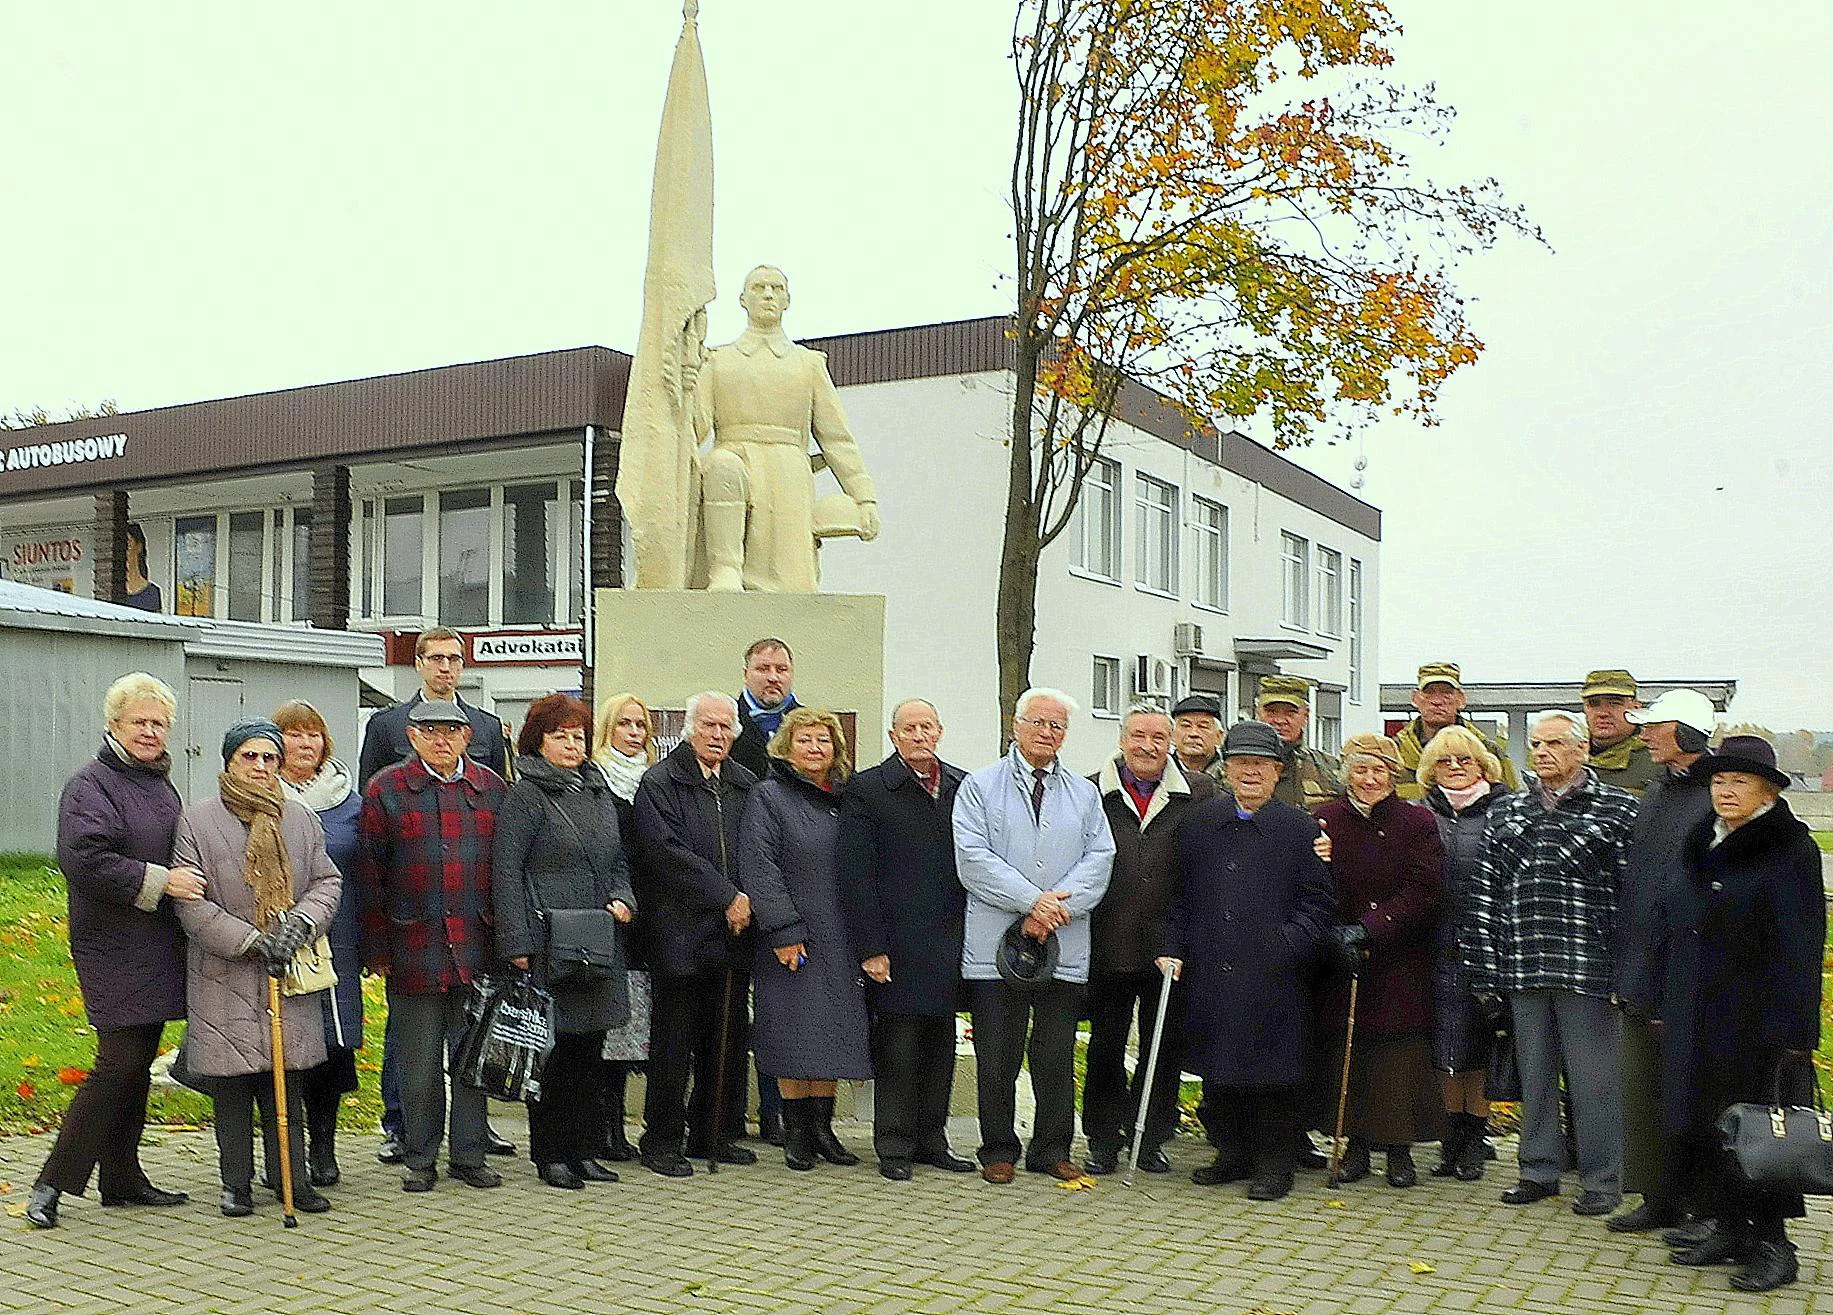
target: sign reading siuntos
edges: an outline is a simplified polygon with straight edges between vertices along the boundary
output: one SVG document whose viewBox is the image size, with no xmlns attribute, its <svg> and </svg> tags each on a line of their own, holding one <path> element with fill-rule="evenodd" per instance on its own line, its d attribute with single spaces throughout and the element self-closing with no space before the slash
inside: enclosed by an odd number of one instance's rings
<svg viewBox="0 0 1833 1315">
<path fill-rule="evenodd" d="M 11 471 L 118 458 L 125 454 L 129 436 L 123 433 L 38 444 L 26 444 L 8 448 L 3 469 Z"/>
</svg>

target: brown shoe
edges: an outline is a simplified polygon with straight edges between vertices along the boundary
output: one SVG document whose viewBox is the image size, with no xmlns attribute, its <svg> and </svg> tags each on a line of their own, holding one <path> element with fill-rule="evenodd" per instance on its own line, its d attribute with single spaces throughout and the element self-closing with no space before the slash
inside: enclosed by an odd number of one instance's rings
<svg viewBox="0 0 1833 1315">
<path fill-rule="evenodd" d="M 994 1162 L 986 1165 L 982 1168 L 981 1175 L 985 1181 L 993 1184 L 1002 1185 L 1011 1184 L 1015 1178 L 1015 1164 L 1008 1162 Z"/>
<path fill-rule="evenodd" d="M 1048 1168 L 1047 1172 L 1053 1177 L 1062 1181 L 1075 1181 L 1084 1176 L 1083 1167 L 1072 1161 L 1064 1160 L 1055 1163 Z"/>
</svg>

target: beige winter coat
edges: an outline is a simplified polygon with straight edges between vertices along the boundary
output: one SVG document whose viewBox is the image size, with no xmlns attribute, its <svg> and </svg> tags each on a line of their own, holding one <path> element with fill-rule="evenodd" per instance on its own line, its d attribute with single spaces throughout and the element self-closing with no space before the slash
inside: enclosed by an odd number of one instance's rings
<svg viewBox="0 0 1833 1315">
<path fill-rule="evenodd" d="M 231 1076 L 272 1071 L 267 974 L 259 961 L 243 957 L 258 931 L 253 922 L 256 896 L 242 873 L 249 829 L 216 797 L 190 805 L 182 815 L 174 846 L 173 866 L 195 866 L 207 880 L 203 899 L 174 901 L 187 938 L 187 1063 L 201 1076 Z M 289 799 L 280 822 L 293 871 L 296 907 L 321 931 L 329 926 L 341 896 L 342 878 L 326 854 L 323 829 L 313 811 Z M 286 998 L 282 1007 L 285 1068 L 303 1071 L 326 1059 L 320 997 L 309 995 Z"/>
</svg>

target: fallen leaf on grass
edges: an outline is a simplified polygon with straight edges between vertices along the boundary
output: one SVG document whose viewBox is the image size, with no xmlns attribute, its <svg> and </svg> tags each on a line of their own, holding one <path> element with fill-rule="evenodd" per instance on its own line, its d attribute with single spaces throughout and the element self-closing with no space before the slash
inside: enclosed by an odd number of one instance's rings
<svg viewBox="0 0 1833 1315">
<path fill-rule="evenodd" d="M 20 1081 L 16 1087 L 16 1094 L 21 1100 L 30 1101 L 35 1097 L 36 1091 L 34 1085 L 28 1081 Z"/>
<path fill-rule="evenodd" d="M 72 1066 L 67 1066 L 59 1069 L 57 1076 L 60 1083 L 67 1086 L 73 1086 L 80 1085 L 89 1075 L 90 1071 Z"/>
<path fill-rule="evenodd" d="M 1435 1272 L 1435 1266 L 1429 1263 L 1415 1260 L 1409 1263 L 1409 1268 L 1415 1275 L 1423 1275 Z"/>
<path fill-rule="evenodd" d="M 33 1054 L 24 1058 L 20 1062 L 22 1067 L 27 1068 L 34 1068 L 39 1067 L 42 1063 L 41 1055 Z"/>
</svg>

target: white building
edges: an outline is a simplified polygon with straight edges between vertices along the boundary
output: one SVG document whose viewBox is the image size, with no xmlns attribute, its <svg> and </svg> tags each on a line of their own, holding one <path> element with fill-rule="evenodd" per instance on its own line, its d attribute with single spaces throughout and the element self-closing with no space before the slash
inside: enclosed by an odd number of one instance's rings
<svg viewBox="0 0 1833 1315">
<path fill-rule="evenodd" d="M 579 686 L 586 582 L 614 588 L 627 578 L 621 518 L 612 495 L 628 356 L 605 348 L 585 348 L 91 419 L 0 435 L 0 568 L 14 578 L 125 602 L 136 526 L 163 611 L 381 634 L 390 664 L 364 672 L 376 704 L 412 691 L 412 641 L 429 624 L 453 624 L 469 638 L 465 694 L 515 721 L 533 696 Z M 1112 747 L 1118 713 L 1139 697 L 1169 700 L 1192 688 L 1215 691 L 1231 709 L 1248 710 L 1258 675 L 1284 670 L 1317 680 L 1315 739 L 1327 746 L 1379 724 L 1379 690 L 1373 678 L 1381 512 L 1239 434 L 1190 433 L 1181 415 L 1141 387 L 1125 394 L 1075 523 L 1045 554 L 1039 584 L 1033 683 L 1062 686 L 1083 704 L 1066 756 L 1087 771 Z M 975 766 L 998 752 L 994 611 L 1013 376 L 1003 319 L 982 319 L 821 340 L 880 494 L 884 534 L 870 546 L 843 540 L 823 550 L 823 589 L 887 596 L 886 700 L 920 693 L 943 709 L 950 759 Z M 886 747 L 879 738 L 861 747 L 868 760 Z M 585 519 L 587 469 L 596 495 Z"/>
</svg>

